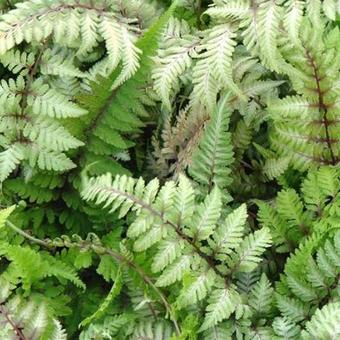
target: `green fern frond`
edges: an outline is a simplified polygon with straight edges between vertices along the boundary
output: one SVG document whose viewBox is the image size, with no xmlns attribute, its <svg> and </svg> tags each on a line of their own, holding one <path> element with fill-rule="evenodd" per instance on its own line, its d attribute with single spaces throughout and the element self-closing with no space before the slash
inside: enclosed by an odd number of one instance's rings
<svg viewBox="0 0 340 340">
<path fill-rule="evenodd" d="M 249 300 L 249 304 L 255 311 L 257 315 L 268 315 L 272 307 L 272 302 L 274 289 L 272 288 L 270 283 L 268 279 L 265 274 L 262 274 L 261 278 L 254 286 L 250 294 Z"/>
<path fill-rule="evenodd" d="M 246 205 L 242 205 L 237 209 L 235 210 L 227 216 L 223 224 L 218 227 L 215 231 L 212 236 L 212 240 L 208 241 L 210 246 L 218 258 L 224 259 L 234 250 L 238 248 L 241 244 L 245 226 L 247 218 L 247 212 Z"/>
<path fill-rule="evenodd" d="M 231 170 L 229 167 L 233 160 L 233 153 L 231 145 L 231 136 L 228 130 L 230 112 L 227 108 L 228 102 L 228 96 L 224 96 L 219 102 L 217 107 L 212 114 L 211 120 L 207 125 L 198 147 L 192 158 L 192 162 L 189 168 L 189 173 L 201 184 L 206 188 L 206 192 L 210 192 L 213 186 L 215 185 L 223 191 L 230 183 L 230 177 L 229 177 Z"/>
<path fill-rule="evenodd" d="M 241 92 L 234 83 L 232 77 L 232 57 L 236 44 L 235 40 L 236 34 L 233 26 L 227 24 L 223 25 L 217 25 L 206 32 L 205 36 L 200 45 L 199 50 L 205 51 L 197 56 L 198 60 L 197 64 L 193 67 L 193 81 L 194 87 L 192 95 L 192 105 L 195 106 L 197 101 L 201 102 L 203 105 L 207 105 L 208 110 L 214 110 L 217 94 L 222 88 L 231 90 L 232 92 L 242 96 Z"/>
<path fill-rule="evenodd" d="M 171 181 L 166 182 L 163 187 L 159 188 L 159 180 L 153 180 L 146 186 L 143 179 L 136 180 L 125 176 L 116 176 L 113 180 L 112 175 L 108 174 L 96 178 L 84 179 L 82 197 L 86 200 L 90 200 L 110 208 L 112 212 L 117 211 L 122 218 L 131 210 L 136 214 L 128 230 L 127 235 L 133 242 L 133 250 L 139 253 L 147 251 L 151 255 L 153 272 L 157 273 L 155 284 L 159 287 L 167 287 L 182 281 L 183 288 L 179 292 L 176 304 L 177 308 L 181 309 L 205 300 L 210 293 L 217 298 L 210 299 L 206 315 L 206 320 L 200 331 L 205 330 L 228 318 L 234 312 L 236 307 L 233 303 L 241 299 L 239 295 L 234 288 L 220 289 L 221 285 L 225 284 L 228 276 L 232 281 L 235 275 L 243 271 L 251 271 L 257 266 L 265 249 L 271 245 L 271 238 L 266 228 L 245 236 L 246 231 L 244 227 L 247 217 L 245 204 L 228 215 L 224 223 L 219 221 L 222 206 L 221 197 L 217 188 L 213 190 L 202 203 L 195 198 L 195 193 L 189 180 L 181 175 L 177 184 Z M 191 275 L 192 268 L 196 268 L 195 275 Z M 224 297 L 221 305 L 220 295 Z"/>
<path fill-rule="evenodd" d="M 231 260 L 233 271 L 237 270 L 241 272 L 249 272 L 255 269 L 258 264 L 261 260 L 261 256 L 266 248 L 268 248 L 271 244 L 271 237 L 270 233 L 268 229 L 262 228 L 263 229 L 254 232 L 254 233 L 247 236 L 236 250 L 236 253 L 231 256 Z"/>
<path fill-rule="evenodd" d="M 335 236 L 332 243 L 329 239 L 320 247 L 320 238 L 315 241 L 309 240 L 299 251 L 292 255 L 285 269 L 285 275 L 281 277 L 281 281 L 278 287 L 279 292 L 276 296 L 277 306 L 284 317 L 287 323 L 293 325 L 298 322 L 308 330 L 308 324 L 312 321 L 306 322 L 311 316 L 311 319 L 319 317 L 323 313 L 318 309 L 320 305 L 324 306 L 325 310 L 335 302 L 338 298 L 337 288 L 339 275 L 339 265 L 333 261 L 337 261 L 339 251 L 336 247 L 339 231 Z M 307 336 L 306 330 L 301 331 Z M 320 330 L 323 329 L 320 323 Z"/>
<path fill-rule="evenodd" d="M 200 331 L 203 331 L 216 325 L 223 320 L 228 319 L 235 310 L 237 305 L 241 302 L 239 294 L 235 291 L 233 287 L 228 288 L 230 289 L 221 289 L 213 291 L 208 301 L 207 311 L 205 317 L 204 321 L 201 327 L 200 326 Z"/>
<path fill-rule="evenodd" d="M 292 322 L 294 323 L 303 320 L 307 317 L 308 313 L 308 311 L 305 304 L 302 303 L 302 302 L 295 299 L 279 295 L 276 295 L 276 299 L 277 305 L 282 315 Z"/>
<path fill-rule="evenodd" d="M 327 32 L 320 22 L 317 29 L 311 25 L 312 18 L 307 16 L 302 19 L 298 42 L 287 44 L 284 51 L 285 58 L 291 63 L 295 70 L 292 75 L 288 72 L 294 89 L 299 94 L 294 96 L 288 96 L 282 99 L 272 101 L 269 105 L 270 116 L 273 121 L 273 129 L 271 135 L 272 146 L 279 155 L 290 158 L 290 164 L 299 170 L 321 165 L 337 165 L 339 161 L 338 134 L 338 104 L 336 100 L 336 82 L 338 77 L 339 61 L 336 57 L 335 46 L 327 42 L 327 35 L 340 36 L 337 29 Z M 334 67 L 334 72 L 328 73 Z"/>
<path fill-rule="evenodd" d="M 299 326 L 294 324 L 290 322 L 285 318 L 275 318 L 273 322 L 273 328 L 277 336 L 288 340 L 289 339 L 296 339 L 300 334 L 301 330 Z"/>
<path fill-rule="evenodd" d="M 261 224 L 271 230 L 276 247 L 276 251 L 281 252 L 286 252 L 291 251 L 304 239 L 314 232 L 319 232 L 324 233 L 328 227 L 327 218 L 331 217 L 328 211 L 334 210 L 335 200 L 340 189 L 339 175 L 337 168 L 331 167 L 322 167 L 319 169 L 310 171 L 300 187 L 302 192 L 300 195 L 293 189 L 288 189 L 280 191 L 275 202 L 256 202 L 259 207 L 258 217 Z"/>
<path fill-rule="evenodd" d="M 117 163 L 106 155 L 102 156 L 103 150 L 108 150 L 105 154 L 111 155 L 132 146 L 134 144 L 124 138 L 124 134 L 129 133 L 138 133 L 140 128 L 143 124 L 140 119 L 149 115 L 143 105 L 143 101 L 144 97 L 143 90 L 147 85 L 148 75 L 151 69 L 152 62 L 151 58 L 155 55 L 158 43 L 157 39 L 176 6 L 175 2 L 168 11 L 136 42 L 136 47 L 143 52 L 140 58 L 140 66 L 137 71 L 137 65 L 131 66 L 133 62 L 128 68 L 132 67 L 128 73 L 123 73 L 119 77 L 119 70 L 111 73 L 107 78 L 99 77 L 91 84 L 91 93 L 85 93 L 78 96 L 78 100 L 90 113 L 85 120 L 85 127 L 76 133 L 80 135 L 82 140 L 86 140 L 88 146 L 88 150 L 83 157 L 88 164 L 93 163 L 97 164 L 90 167 L 93 174 L 101 173 L 100 168 L 100 164 L 107 164 L 105 172 L 111 168 L 114 172 L 117 167 Z M 119 88 L 112 89 L 116 86 L 121 85 Z"/>
<path fill-rule="evenodd" d="M 0 153 L 0 182 L 3 182 L 12 172 L 20 163 L 24 158 L 25 157 L 24 150 L 20 145 L 15 145 L 15 144 L 11 146 L 6 150 Z"/>
<path fill-rule="evenodd" d="M 19 5 L 2 17 L 0 25 L 0 53 L 2 54 L 24 41 L 29 43 L 36 42 L 40 42 L 51 37 L 57 42 L 69 47 L 79 47 L 77 54 L 81 56 L 90 52 L 97 46 L 99 41 L 104 40 L 108 47 L 113 46 L 112 41 L 114 38 L 116 48 L 112 50 L 108 48 L 108 54 L 113 62 L 111 70 L 122 60 L 123 64 L 122 73 L 116 83 L 117 86 L 134 72 L 138 66 L 139 60 L 138 51 L 134 45 L 135 36 L 130 32 L 139 28 L 133 27 L 129 27 L 129 20 L 106 6 L 104 1 L 96 5 L 88 1 L 81 3 L 76 1 L 72 1 L 66 4 L 61 1 L 41 1 L 29 1 Z M 105 18 L 103 23 L 99 24 L 101 17 Z M 12 24 L 15 18 L 16 23 Z"/>
<path fill-rule="evenodd" d="M 41 339 L 66 340 L 66 333 L 61 327 L 60 323 L 51 316 L 48 312 L 46 305 L 38 305 L 32 301 L 26 302 L 23 298 L 16 297 L 6 303 L 0 303 L 0 321 L 4 326 L 0 331 L 0 336 L 5 339 L 13 338 L 17 339 Z"/>
<path fill-rule="evenodd" d="M 335 302 L 328 304 L 322 308 L 317 310 L 314 315 L 310 321 L 306 323 L 306 330 L 302 331 L 301 335 L 303 339 L 326 338 L 336 338 L 340 333 L 339 327 L 340 319 L 339 320 L 340 312 L 340 306 L 339 302 Z"/>
<path fill-rule="evenodd" d="M 178 88 L 179 82 L 178 78 L 184 74 L 186 70 L 190 68 L 193 62 L 192 58 L 195 54 L 195 49 L 199 42 L 199 39 L 190 33 L 189 25 L 183 20 L 181 21 L 172 17 L 169 21 L 165 32 L 164 33 L 165 38 L 161 41 L 156 58 L 154 58 L 155 62 L 152 72 L 152 77 L 154 81 L 154 89 L 166 107 L 169 109 L 171 108 L 170 98 L 174 90 Z"/>
</svg>

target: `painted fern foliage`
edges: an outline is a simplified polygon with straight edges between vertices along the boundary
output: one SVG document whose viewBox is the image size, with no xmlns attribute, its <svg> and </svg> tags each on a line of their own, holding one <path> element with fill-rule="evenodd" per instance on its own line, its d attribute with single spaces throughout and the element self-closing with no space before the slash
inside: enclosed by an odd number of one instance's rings
<svg viewBox="0 0 340 340">
<path fill-rule="evenodd" d="M 332 0 L 0 0 L 0 339 L 31 340 L 102 339 L 133 340 L 335 339 L 340 338 L 340 72 L 340 1 Z"/>
<path fill-rule="evenodd" d="M 340 39 L 339 28 L 326 29 L 325 23 L 316 23 L 308 18 L 304 18 L 301 24 L 299 43 L 285 45 L 283 52 L 300 76 L 291 77 L 292 87 L 297 95 L 290 95 L 270 103 L 268 109 L 273 120 L 273 129 L 271 137 L 273 148 L 283 157 L 288 157 L 295 168 L 303 170 L 311 166 L 323 164 L 330 164 L 335 165 L 339 164 L 339 118 L 338 85 L 340 64 L 339 57 L 339 44 L 335 43 Z M 314 30 L 316 24 L 318 29 Z"/>
</svg>

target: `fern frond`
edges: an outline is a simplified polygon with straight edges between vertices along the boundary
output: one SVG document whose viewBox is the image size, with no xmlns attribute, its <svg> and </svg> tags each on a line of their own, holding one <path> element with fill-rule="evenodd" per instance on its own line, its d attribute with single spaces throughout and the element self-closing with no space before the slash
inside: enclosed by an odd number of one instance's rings
<svg viewBox="0 0 340 340">
<path fill-rule="evenodd" d="M 48 146 L 51 150 L 60 151 L 67 151 L 71 149 L 75 149 L 83 145 L 83 143 L 74 137 L 61 125 L 51 119 L 38 117 L 40 118 L 34 119 L 28 123 L 23 130 L 23 136 L 27 138 L 38 145 L 44 146 Z"/>
<path fill-rule="evenodd" d="M 29 71 L 30 67 L 34 66 L 35 57 L 34 53 L 32 53 L 22 52 L 18 50 L 11 50 L 6 53 L 0 56 L 1 63 L 7 68 L 15 74 L 21 74 L 22 76 L 26 75 Z"/>
<path fill-rule="evenodd" d="M 20 5 L 3 16 L 0 25 L 0 54 L 2 54 L 24 41 L 29 43 L 36 42 L 40 42 L 52 36 L 55 41 L 68 47 L 75 48 L 79 47 L 77 54 L 81 56 L 85 55 L 92 50 L 96 46 L 100 40 L 105 40 L 107 46 L 111 48 L 113 36 L 116 36 L 115 42 L 120 45 L 112 50 L 108 48 L 108 53 L 112 62 L 111 72 L 120 60 L 123 63 L 122 72 L 116 83 L 117 86 L 129 77 L 139 67 L 139 50 L 134 46 L 135 34 L 130 33 L 139 29 L 129 25 L 129 18 L 125 18 L 118 13 L 110 12 L 109 9 L 102 8 L 101 4 L 96 5 L 88 1 L 81 3 L 76 1 L 72 1 L 66 4 L 62 1 L 49 1 L 42 0 L 38 1 L 28 1 Z M 112 32 L 112 36 L 107 33 Z M 15 18 L 15 24 L 12 23 Z M 103 20 L 104 23 L 99 24 Z"/>
<path fill-rule="evenodd" d="M 274 291 L 268 279 L 265 274 L 262 274 L 261 278 L 254 286 L 250 294 L 249 301 L 249 305 L 255 310 L 257 315 L 268 315 L 272 306 L 273 293 Z"/>
<path fill-rule="evenodd" d="M 225 289 L 214 290 L 211 295 L 208 301 L 209 305 L 207 306 L 207 310 L 204 321 L 201 327 L 200 326 L 200 331 L 203 331 L 209 328 L 214 326 L 223 320 L 228 319 L 231 314 L 235 311 L 237 305 L 241 302 L 239 294 L 235 291 L 233 287 L 229 287 L 231 288 Z"/>
<path fill-rule="evenodd" d="M 191 256 L 189 256 L 183 255 L 167 267 L 159 277 L 156 282 L 156 285 L 160 287 L 165 287 L 170 285 L 177 281 L 181 281 L 184 276 L 184 275 L 190 271 L 191 261 Z"/>
<path fill-rule="evenodd" d="M 286 318 L 275 318 L 273 322 L 273 328 L 277 336 L 281 337 L 285 339 L 296 339 L 300 334 L 301 330 L 299 326 L 294 324 L 294 323 L 289 322 Z"/>
<path fill-rule="evenodd" d="M 0 182 L 4 181 L 20 163 L 24 158 L 25 156 L 25 150 L 19 145 L 13 144 L 15 145 L 10 146 L 7 150 L 1 152 L 0 155 Z"/>
<path fill-rule="evenodd" d="M 173 181 L 168 181 L 159 189 L 159 180 L 153 180 L 146 185 L 142 179 L 137 180 L 124 176 L 117 176 L 113 179 L 109 173 L 96 178 L 84 178 L 82 196 L 86 200 L 90 200 L 118 212 L 121 217 L 125 216 L 130 210 L 136 214 L 126 234 L 133 242 L 133 250 L 139 253 L 147 251 L 151 255 L 152 271 L 157 274 L 155 284 L 159 287 L 167 287 L 182 281 L 181 289 L 176 300 L 176 306 L 180 309 L 196 304 L 207 299 L 208 293 L 212 292 L 205 319 L 201 331 L 205 330 L 228 318 L 236 310 L 236 306 L 241 302 L 241 298 L 234 288 L 229 285 L 228 276 L 232 281 L 239 272 L 253 270 L 260 261 L 260 257 L 266 248 L 271 245 L 271 239 L 267 229 L 262 229 L 246 236 L 244 227 L 247 217 L 246 206 L 243 205 L 228 215 L 224 223 L 219 227 L 222 202 L 217 188 L 213 189 L 203 202 L 198 202 L 191 184 L 187 178 L 181 175 L 176 185 Z M 241 316 L 246 313 L 243 307 L 239 307 L 236 312 Z M 228 288 L 222 289 L 221 285 L 228 284 Z"/>
<path fill-rule="evenodd" d="M 262 226 L 269 228 L 273 237 L 274 244 L 276 245 L 276 252 L 286 252 L 290 250 L 295 244 L 296 240 L 292 236 L 285 219 L 280 216 L 274 207 L 264 202 L 257 202 L 258 206 L 259 206 L 258 219 Z"/>
<path fill-rule="evenodd" d="M 200 241 L 208 238 L 213 233 L 220 216 L 221 210 L 221 194 L 218 188 L 215 188 L 205 199 L 203 203 L 198 207 L 192 221 L 192 225 L 190 225 L 189 229 L 187 234 L 196 240 Z M 234 220 L 231 217 L 230 220 Z M 227 224 L 227 220 L 225 223 Z"/>
<path fill-rule="evenodd" d="M 277 38 L 279 30 L 280 19 L 281 13 L 282 8 L 278 5 L 276 1 L 268 1 L 260 4 L 258 11 L 259 34 L 261 38 L 259 41 L 260 50 L 261 52 L 261 58 L 264 64 L 272 70 L 280 72 L 281 68 L 284 63 L 283 59 L 277 47 Z"/>
<path fill-rule="evenodd" d="M 53 49 L 46 49 L 41 56 L 40 72 L 44 75 L 52 75 L 61 77 L 65 77 L 69 79 L 74 77 L 79 78 L 84 78 L 85 74 L 75 65 L 75 54 L 66 50 L 66 49 L 55 48 Z M 66 93 L 69 94 L 69 92 Z"/>
<path fill-rule="evenodd" d="M 66 334 L 57 320 L 51 315 L 45 303 L 40 305 L 32 300 L 27 301 L 18 295 L 4 303 L 0 303 L 0 321 L 2 325 L 0 332 L 0 336 L 6 339 L 14 338 L 17 339 L 24 339 L 28 338 L 35 339 L 43 339 L 66 340 Z"/>
<path fill-rule="evenodd" d="M 339 67 L 339 61 L 336 57 L 335 46 L 326 42 L 328 34 L 339 37 L 339 30 L 328 32 L 320 20 L 319 6 L 313 6 L 317 3 L 309 2 L 307 7 L 308 11 L 301 22 L 298 37 L 298 42 L 288 44 L 282 49 L 285 57 L 294 69 L 290 69 L 286 72 L 292 81 L 292 85 L 297 94 L 269 102 L 269 108 L 270 116 L 273 121 L 273 129 L 271 135 L 272 146 L 279 155 L 290 158 L 290 163 L 295 169 L 303 171 L 309 167 L 324 165 L 335 165 L 339 164 L 338 121 L 336 94 L 336 82 Z M 333 73 L 327 72 L 333 67 L 338 70 Z M 313 25 L 312 20 L 316 20 Z"/>
<path fill-rule="evenodd" d="M 174 239 L 165 240 L 160 242 L 158 246 L 158 249 L 156 254 L 154 257 L 152 265 L 152 271 L 155 272 L 159 272 L 161 271 L 169 265 L 174 262 L 174 260 L 180 256 L 182 252 L 184 246 L 183 242 L 179 242 L 178 239 L 174 238 Z"/>
<path fill-rule="evenodd" d="M 177 88 L 179 84 L 179 78 L 183 75 L 185 71 L 191 67 L 193 61 L 192 58 L 195 54 L 195 49 L 199 43 L 199 39 L 190 33 L 187 23 L 183 20 L 181 21 L 175 18 L 171 18 L 164 34 L 165 38 L 161 43 L 156 57 L 154 58 L 155 62 L 155 66 L 152 71 L 153 72 L 152 77 L 154 81 L 154 89 L 166 107 L 169 109 L 171 108 L 170 97 Z M 170 39 L 166 37 L 170 35 Z"/>
<path fill-rule="evenodd" d="M 304 215 L 303 209 L 303 205 L 297 193 L 292 188 L 287 190 L 283 190 L 279 192 L 277 199 L 277 210 L 282 217 L 289 221 L 293 221 L 297 225 L 304 225 L 306 219 Z"/>
<path fill-rule="evenodd" d="M 301 335 L 303 339 L 324 338 L 336 338 L 340 333 L 339 327 L 340 321 L 340 303 L 338 302 L 326 304 L 323 308 L 317 310 L 314 315 L 310 321 L 306 323 L 306 330 L 302 331 Z"/>
<path fill-rule="evenodd" d="M 192 162 L 189 168 L 189 173 L 200 183 L 205 186 L 207 192 L 210 192 L 214 184 L 223 191 L 230 183 L 229 175 L 231 171 L 229 167 L 233 160 L 233 153 L 231 143 L 231 136 L 228 130 L 230 112 L 227 108 L 228 102 L 228 96 L 224 96 L 219 102 L 217 107 L 212 114 L 211 120 L 207 125 L 205 129 L 198 148 L 192 158 Z"/>
<path fill-rule="evenodd" d="M 191 106 L 201 106 L 206 107 L 208 111 L 213 111 L 216 104 L 217 95 L 221 89 L 218 80 L 214 77 L 213 72 L 212 65 L 205 59 L 200 59 L 195 65 L 193 69 L 193 78 L 195 81 L 194 85 L 194 89 L 191 96 Z"/>
<path fill-rule="evenodd" d="M 263 173 L 267 176 L 268 180 L 272 180 L 279 177 L 281 175 L 286 171 L 288 167 L 290 162 L 290 158 L 288 157 L 282 157 L 278 159 L 267 159 L 263 167 Z"/>
<path fill-rule="evenodd" d="M 95 163 L 91 168 L 93 174 L 102 173 L 101 167 L 105 166 L 104 172 L 109 171 L 117 171 L 118 163 L 107 156 L 128 148 L 134 145 L 125 139 L 122 132 L 127 133 L 138 133 L 140 128 L 143 124 L 140 119 L 149 115 L 144 107 L 144 97 L 143 90 L 147 85 L 151 68 L 152 62 L 151 58 L 155 55 L 158 44 L 158 36 L 170 17 L 176 6 L 175 2 L 170 9 L 161 17 L 154 24 L 136 43 L 134 48 L 126 37 L 130 34 L 127 30 L 119 39 L 124 39 L 126 45 L 125 48 L 130 57 L 126 60 L 125 68 L 123 67 L 122 73 L 118 70 L 109 73 L 107 77 L 98 77 L 95 81 L 91 83 L 91 93 L 85 93 L 77 97 L 83 107 L 87 108 L 90 113 L 85 119 L 84 125 L 81 130 L 76 132 L 88 143 L 87 151 L 83 157 L 86 164 Z M 139 62 L 140 66 L 137 71 L 137 65 L 134 61 L 134 56 L 139 49 L 143 52 Z M 103 156 L 103 150 L 108 150 L 105 154 Z M 134 73 L 133 77 L 128 80 L 127 79 Z M 121 85 L 113 91 L 112 88 Z"/>
<path fill-rule="evenodd" d="M 228 327 L 229 325 L 225 323 L 222 322 L 222 323 L 212 327 L 207 330 L 203 333 L 206 340 L 221 340 L 225 339 L 230 338 L 232 334 L 232 330 Z"/>
<path fill-rule="evenodd" d="M 300 26 L 303 18 L 303 13 L 304 5 L 303 1 L 297 0 L 291 0 L 287 2 L 286 7 L 286 12 L 284 18 L 284 24 L 290 37 L 294 43 L 298 43 Z"/>
<path fill-rule="evenodd" d="M 185 283 L 184 287 L 181 293 L 177 299 L 177 304 L 178 308 L 183 308 L 189 305 L 195 304 L 199 301 L 203 300 L 210 292 L 212 288 L 215 279 L 215 275 L 214 271 L 210 269 L 205 273 L 200 274 L 202 275 L 197 276 L 193 276 L 189 275 L 183 279 Z"/>
<path fill-rule="evenodd" d="M 308 315 L 308 311 L 305 304 L 298 300 L 279 295 L 276 295 L 276 299 L 277 305 L 279 309 L 283 315 L 285 317 L 293 322 L 298 322 L 305 319 Z"/>
<path fill-rule="evenodd" d="M 239 0 L 237 1 L 222 2 L 224 3 L 219 6 L 213 7 L 215 6 L 211 6 L 205 13 L 217 19 L 230 19 L 228 18 L 236 19 L 240 19 L 245 18 L 248 14 L 249 9 L 249 5 L 248 1 Z"/>
<path fill-rule="evenodd" d="M 219 258 L 223 259 L 227 255 L 231 253 L 234 249 L 238 248 L 242 240 L 243 235 L 247 217 L 247 212 L 246 205 L 242 204 L 239 208 L 235 210 L 227 216 L 223 224 L 217 228 L 212 236 L 212 241 L 210 238 L 208 241 L 210 246 L 216 254 L 218 259 Z"/>
<path fill-rule="evenodd" d="M 261 260 L 261 256 L 265 249 L 271 245 L 271 236 L 269 230 L 263 227 L 262 229 L 254 232 L 254 233 L 247 236 L 236 251 L 236 253 L 232 255 L 232 261 L 234 269 L 237 268 L 238 271 L 245 272 L 249 272 L 255 269 L 257 265 Z"/>
</svg>

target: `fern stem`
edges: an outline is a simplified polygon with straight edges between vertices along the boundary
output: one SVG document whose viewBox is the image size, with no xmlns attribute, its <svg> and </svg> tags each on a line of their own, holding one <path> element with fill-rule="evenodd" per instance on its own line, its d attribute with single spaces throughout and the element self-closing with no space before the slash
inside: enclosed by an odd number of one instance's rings
<svg viewBox="0 0 340 340">
<path fill-rule="evenodd" d="M 11 222 L 8 220 L 4 223 L 14 231 L 30 241 L 39 245 L 47 248 L 51 248 L 50 244 L 47 242 L 40 239 L 36 238 L 32 236 L 26 232 L 22 230 L 16 226 Z"/>
<path fill-rule="evenodd" d="M 15 333 L 19 339 L 20 340 L 26 340 L 26 338 L 22 331 L 22 330 L 19 326 L 15 324 L 15 322 L 11 320 L 11 318 L 9 314 L 4 306 L 0 304 L 0 314 L 2 314 L 7 322 L 12 328 Z"/>
<path fill-rule="evenodd" d="M 310 53 L 307 49 L 306 54 L 307 58 L 311 67 L 313 71 L 313 76 L 315 80 L 316 85 L 316 89 L 318 96 L 318 106 L 320 110 L 322 113 L 322 121 L 325 128 L 326 139 L 326 143 L 328 147 L 330 154 L 332 165 L 336 165 L 337 161 L 332 148 L 332 143 L 329 131 L 329 126 L 330 124 L 328 120 L 327 113 L 327 106 L 325 102 L 324 103 L 323 92 L 321 89 L 321 85 L 320 83 L 321 79 L 319 75 L 317 66 L 315 63 L 313 56 L 312 57 Z"/>
<path fill-rule="evenodd" d="M 50 239 L 46 240 L 42 240 L 34 237 L 17 227 L 11 222 L 7 220 L 6 222 L 7 226 L 30 241 L 37 244 L 50 250 L 56 248 L 73 248 L 71 247 L 85 248 L 94 252 L 98 255 L 108 255 L 118 262 L 125 264 L 137 273 L 145 283 L 149 285 L 159 297 L 161 300 L 174 325 L 177 335 L 181 334 L 180 328 L 177 322 L 173 311 L 171 306 L 162 292 L 159 288 L 155 286 L 152 279 L 137 265 L 132 261 L 128 259 L 121 254 L 109 248 L 101 246 L 94 245 L 90 242 L 84 241 L 80 243 L 74 242 L 68 242 L 66 241 L 61 244 L 57 243 Z"/>
<path fill-rule="evenodd" d="M 28 117 L 26 113 L 27 106 L 27 102 L 31 86 L 34 80 L 34 76 L 36 75 L 39 65 L 40 65 L 43 53 L 45 51 L 47 42 L 49 40 L 45 40 L 42 45 L 40 49 L 39 53 L 34 63 L 30 68 L 25 85 L 25 86 L 22 92 L 22 97 L 20 103 L 20 113 L 16 115 L 17 126 L 16 137 L 19 141 L 23 141 L 27 142 L 27 138 L 26 141 L 23 135 L 22 129 L 20 129 L 20 127 L 18 132 L 18 128 L 20 120 L 27 119 Z"/>
</svg>

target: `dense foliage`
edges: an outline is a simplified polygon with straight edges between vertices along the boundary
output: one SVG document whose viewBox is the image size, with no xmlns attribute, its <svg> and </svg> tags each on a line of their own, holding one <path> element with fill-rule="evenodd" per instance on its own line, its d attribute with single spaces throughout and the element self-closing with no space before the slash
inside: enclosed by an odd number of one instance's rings
<svg viewBox="0 0 340 340">
<path fill-rule="evenodd" d="M 340 2 L 336 0 L 156 0 L 0 0 L 0 339 L 38 340 L 91 339 L 153 339 L 158 340 L 245 339 L 340 339 Z"/>
</svg>

